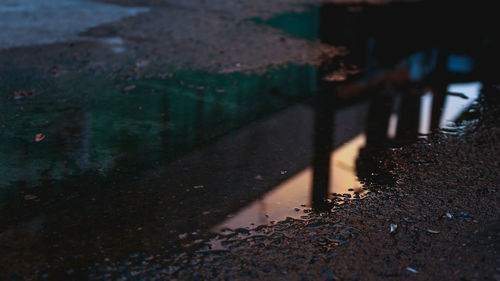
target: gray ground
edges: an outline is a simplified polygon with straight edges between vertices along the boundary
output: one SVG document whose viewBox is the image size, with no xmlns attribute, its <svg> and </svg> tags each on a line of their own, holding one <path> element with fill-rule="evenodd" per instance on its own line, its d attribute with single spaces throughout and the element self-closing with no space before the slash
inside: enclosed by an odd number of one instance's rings
<svg viewBox="0 0 500 281">
<path fill-rule="evenodd" d="M 200 69 L 221 72 L 227 72 L 262 69 L 270 65 L 278 65 L 289 62 L 301 64 L 317 64 L 322 56 L 331 56 L 339 54 L 342 50 L 314 41 L 294 38 L 275 28 L 261 25 L 249 20 L 254 17 L 267 18 L 280 13 L 302 11 L 308 7 L 295 1 L 275 1 L 268 3 L 249 1 L 212 1 L 208 4 L 203 1 L 91 1 L 87 0 L 53 1 L 49 4 L 42 1 L 32 1 L 26 6 L 22 0 L 9 0 L 9 2 L 0 4 L 0 16 L 5 19 L 0 25 L 3 31 L 0 37 L 0 49 L 22 46 L 45 44 L 38 47 L 21 48 L 8 50 L 4 53 L 14 59 L 16 65 L 33 64 L 33 61 L 39 61 L 39 65 L 53 64 L 55 56 L 66 62 L 57 66 L 61 69 L 68 69 L 76 62 L 86 61 L 86 66 L 93 70 L 104 67 L 123 70 L 123 61 L 136 61 L 142 66 L 182 69 Z M 26 58 L 26 53 L 30 53 L 38 59 Z M 16 21 L 21 17 L 26 17 L 25 21 Z M 81 24 L 67 24 L 70 20 Z M 73 42 L 69 50 L 66 42 Z M 84 11 L 78 8 L 84 2 Z M 111 10 L 111 17 L 104 14 Z"/>
</svg>

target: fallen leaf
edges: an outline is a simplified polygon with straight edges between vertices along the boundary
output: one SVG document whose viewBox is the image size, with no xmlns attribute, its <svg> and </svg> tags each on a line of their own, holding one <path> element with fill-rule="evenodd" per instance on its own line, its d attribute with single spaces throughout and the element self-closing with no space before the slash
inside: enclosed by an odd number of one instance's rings
<svg viewBox="0 0 500 281">
<path fill-rule="evenodd" d="M 136 88 L 136 85 L 130 85 L 126 87 L 125 86 L 124 91 L 130 91 Z"/>
<path fill-rule="evenodd" d="M 35 142 L 39 142 L 43 140 L 44 138 L 45 140 L 45 135 L 41 133 L 39 133 L 35 135 L 34 140 Z"/>
<path fill-rule="evenodd" d="M 38 198 L 38 196 L 29 194 L 28 194 L 24 196 L 24 199 L 27 200 L 33 200 Z"/>
<path fill-rule="evenodd" d="M 33 96 L 35 93 L 35 91 L 31 89 L 27 90 L 17 90 L 10 93 L 9 97 L 15 100 L 21 99 L 24 98 L 31 96 Z"/>
</svg>

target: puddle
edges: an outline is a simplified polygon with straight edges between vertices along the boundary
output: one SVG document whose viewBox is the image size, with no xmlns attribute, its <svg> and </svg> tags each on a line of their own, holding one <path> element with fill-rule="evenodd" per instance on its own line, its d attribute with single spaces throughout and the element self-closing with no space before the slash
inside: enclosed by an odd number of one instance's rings
<svg viewBox="0 0 500 281">
<path fill-rule="evenodd" d="M 463 94 L 463 96 L 451 95 L 447 95 L 445 100 L 443 112 L 440 121 L 440 128 L 450 128 L 456 127 L 455 121 L 459 119 L 461 115 L 473 105 L 477 100 L 479 96 L 482 85 L 480 82 L 471 82 L 469 83 L 464 83 L 450 84 L 447 88 L 447 93 L 456 93 Z"/>
<path fill-rule="evenodd" d="M 312 206 L 311 197 L 313 186 L 313 167 L 308 167 L 273 189 L 261 198 L 255 201 L 235 214 L 231 214 L 227 220 L 212 229 L 212 231 L 217 232 L 225 229 L 250 228 L 283 220 L 288 217 L 295 218 L 299 218 L 312 211 Z M 330 194 L 350 194 L 352 197 L 356 193 L 361 195 L 366 192 L 357 178 L 355 164 L 359 151 L 365 144 L 365 136 L 362 134 L 355 137 L 335 150 L 330 157 L 330 161 L 332 165 L 330 168 L 330 181 L 328 189 Z"/>
<path fill-rule="evenodd" d="M 313 189 L 313 167 L 307 167 L 259 198 L 236 213 L 228 215 L 227 220 L 211 229 L 215 232 L 223 232 L 228 229 L 238 229 L 242 228 L 251 229 L 261 225 L 268 225 L 283 220 L 288 217 L 298 219 L 311 212 L 313 205 L 312 199 Z M 355 166 L 361 150 L 367 147 L 366 135 L 363 133 L 357 136 L 351 136 L 347 142 L 333 151 L 330 158 L 328 193 L 331 199 L 335 195 L 349 195 L 343 199 L 354 198 L 360 198 L 366 191 L 358 178 L 359 168 Z M 401 134 L 408 138 L 407 130 L 414 130 L 414 136 L 425 138 L 437 128 L 431 128 L 433 98 L 437 93 L 428 92 L 411 99 L 420 101 L 410 107 L 417 106 L 415 112 L 418 116 L 415 123 L 405 124 L 398 124 L 400 114 L 405 121 L 408 110 L 401 96 L 397 95 L 390 99 L 392 107 L 388 110 L 393 111 L 386 120 L 380 116 L 362 115 L 358 107 L 357 114 L 363 118 L 377 118 L 375 122 L 386 123 L 387 133 L 382 135 L 382 139 L 389 140 L 395 140 Z M 475 82 L 451 84 L 446 87 L 447 93 L 441 112 L 439 130 L 445 133 L 457 133 L 461 128 L 456 121 L 477 101 L 481 87 L 481 83 Z M 346 116 L 338 113 L 338 120 L 347 120 Z M 370 126 L 369 122 L 357 127 Z M 348 127 L 340 126 L 341 130 L 348 130 Z M 256 179 L 262 180 L 261 176 L 257 174 Z"/>
<path fill-rule="evenodd" d="M 227 229 L 237 229 L 241 228 L 252 229 L 261 225 L 268 225 L 283 220 L 288 217 L 298 219 L 311 212 L 313 207 L 312 199 L 314 182 L 313 171 L 314 167 L 309 166 L 277 186 L 272 188 L 272 190 L 234 214 L 230 214 L 226 220 L 211 230 L 215 232 L 222 232 Z M 367 146 L 366 135 L 363 133 L 356 136 L 350 137 L 348 141 L 337 148 L 331 153 L 330 160 L 328 192 L 330 200 L 335 195 L 348 195 L 341 199 L 359 198 L 367 192 L 358 178 L 358 171 L 356 165 L 360 150 Z M 447 86 L 447 93 L 460 93 L 464 95 L 447 95 L 443 106 L 439 129 L 446 133 L 458 133 L 461 127 L 457 123 L 461 115 L 468 110 L 477 99 L 481 88 L 481 82 L 451 84 Z M 431 132 L 431 122 L 433 94 L 429 92 L 417 97 L 420 101 L 418 109 L 419 117 L 418 121 L 412 129 L 422 137 L 427 137 Z M 397 101 L 394 113 L 390 115 L 388 120 L 384 120 L 379 117 L 377 122 L 387 122 L 387 132 L 384 138 L 395 140 L 398 133 L 398 115 L 405 114 L 406 109 L 401 105 L 401 101 Z M 336 118 L 340 120 L 346 120 L 345 114 L 337 114 Z M 356 114 L 363 116 L 360 110 L 367 110 L 361 106 Z M 340 124 L 336 124 L 336 128 L 340 125 L 341 130 L 348 130 L 348 127 L 344 127 Z M 402 98 L 398 96 L 394 96 L 395 101 Z M 406 128 L 399 127 L 399 133 Z M 263 180 L 259 174 L 256 179 Z M 362 126 L 367 126 L 364 122 Z"/>
</svg>

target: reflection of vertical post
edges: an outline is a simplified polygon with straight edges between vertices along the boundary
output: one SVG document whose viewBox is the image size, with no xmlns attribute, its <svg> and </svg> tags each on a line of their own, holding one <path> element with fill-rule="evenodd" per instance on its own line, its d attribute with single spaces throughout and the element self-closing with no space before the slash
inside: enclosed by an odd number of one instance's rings
<svg viewBox="0 0 500 281">
<path fill-rule="evenodd" d="M 161 119 L 163 128 L 161 133 L 162 147 L 164 154 L 164 155 L 169 156 L 170 152 L 170 143 L 169 139 L 170 133 L 170 122 L 169 103 L 168 94 L 163 92 L 162 97 L 162 108 Z"/>
<path fill-rule="evenodd" d="M 387 145 L 388 140 L 388 136 L 389 122 L 392 111 L 393 103 L 393 96 L 377 95 L 371 100 L 369 110 L 366 121 L 366 126 L 365 130 L 366 138 L 366 147 L 379 147 Z"/>
<path fill-rule="evenodd" d="M 445 100 L 446 96 L 447 88 L 446 76 L 447 72 L 447 60 L 448 56 L 443 45 L 439 50 L 436 68 L 434 75 L 435 76 L 433 88 L 433 99 L 432 103 L 431 124 L 431 131 L 439 128 Z"/>
<path fill-rule="evenodd" d="M 204 99 L 204 95 L 205 95 L 204 91 L 197 91 L 196 96 L 197 96 L 195 114 L 195 122 L 194 126 L 195 126 L 194 130 L 195 134 L 194 139 L 195 137 L 195 143 L 199 143 L 202 142 L 205 137 L 206 137 L 204 117 L 204 105 L 205 107 Z"/>
<path fill-rule="evenodd" d="M 59 151 L 62 157 L 62 162 L 65 174 L 71 174 L 78 170 L 82 171 L 88 168 L 89 158 L 89 148 L 90 144 L 89 135 L 90 128 L 89 119 L 89 113 L 81 109 L 77 109 L 77 110 L 63 114 L 61 120 L 63 120 L 63 126 L 58 133 L 58 141 Z"/>
<path fill-rule="evenodd" d="M 383 147 L 389 146 L 389 138 L 388 133 L 391 114 L 393 110 L 394 105 L 397 104 L 396 97 L 389 95 L 379 93 L 377 89 L 374 91 L 370 93 L 373 97 L 370 102 L 370 107 L 367 115 L 365 131 L 366 137 L 366 146 L 360 149 L 356 162 L 356 169 L 358 178 L 365 180 L 373 177 L 372 172 L 379 170 L 378 156 Z"/>
<path fill-rule="evenodd" d="M 433 87 L 434 89 L 432 93 L 433 97 L 432 98 L 431 128 L 431 130 L 439 129 L 439 123 L 441 120 L 441 115 L 443 114 L 444 102 L 446 98 L 447 79 L 448 69 L 448 48 L 444 45 L 439 46 L 436 68 L 434 75 Z"/>
<path fill-rule="evenodd" d="M 439 85 L 434 87 L 433 94 L 432 104 L 431 121 L 430 129 L 432 131 L 440 127 L 440 122 L 443 111 L 445 99 L 446 97 L 446 90 L 447 86 L 446 83 L 442 83 Z"/>
<path fill-rule="evenodd" d="M 321 41 L 327 44 L 336 45 L 344 45 L 346 40 L 345 35 L 346 26 L 345 19 L 347 12 L 346 10 L 347 6 L 345 6 L 334 4 L 323 4 L 320 9 L 320 27 L 319 34 Z"/>
<path fill-rule="evenodd" d="M 408 141 L 412 141 L 416 139 L 418 135 L 418 131 L 420 118 L 420 109 L 421 99 L 420 95 L 408 94 L 403 96 L 399 112 L 397 128 L 396 139 L 397 140 L 405 142 Z"/>
<path fill-rule="evenodd" d="M 325 200 L 327 199 L 329 190 L 330 174 L 330 155 L 333 149 L 334 117 L 334 101 L 337 93 L 332 84 L 326 83 L 322 78 L 328 71 L 328 63 L 319 68 L 318 75 L 318 93 L 315 100 L 315 113 L 313 143 L 313 176 L 311 200 L 313 209 L 317 211 L 328 211 L 329 207 Z M 341 7 L 337 5 L 323 5 L 320 9 L 320 26 L 319 35 L 322 42 L 333 45 L 340 44 L 344 39 L 344 23 L 345 7 Z"/>
<path fill-rule="evenodd" d="M 325 201 L 328 196 L 330 176 L 330 154 L 333 150 L 334 118 L 334 108 L 335 92 L 325 92 L 321 91 L 316 97 L 315 112 L 314 134 L 313 169 L 312 208 L 318 211 L 328 211 L 328 206 Z"/>
</svg>

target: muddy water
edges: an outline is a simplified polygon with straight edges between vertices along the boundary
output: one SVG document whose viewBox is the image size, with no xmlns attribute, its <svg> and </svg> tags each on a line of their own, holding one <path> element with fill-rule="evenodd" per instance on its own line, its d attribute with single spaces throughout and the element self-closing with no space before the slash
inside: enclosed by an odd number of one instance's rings
<svg viewBox="0 0 500 281">
<path fill-rule="evenodd" d="M 429 41 L 413 38 L 417 24 L 411 18 L 396 17 L 408 26 L 409 34 L 394 43 L 392 31 L 382 24 L 366 26 L 366 20 L 395 13 L 405 15 L 411 6 L 326 5 L 306 8 L 302 14 L 285 12 L 269 18 L 249 18 L 244 21 L 280 31 L 284 41 L 299 38 L 310 40 L 320 39 L 325 44 L 346 46 L 350 53 L 325 59 L 320 65 L 287 63 L 271 66 L 257 72 L 235 71 L 223 74 L 197 70 L 171 71 L 172 67 L 153 65 L 155 58 L 138 60 L 122 53 L 129 43 L 119 37 L 94 38 L 90 48 L 105 57 L 108 52 L 124 55 L 109 68 L 105 59 L 82 66 L 90 57 L 78 58 L 77 63 L 54 68 L 51 63 L 72 61 L 62 55 L 49 58 L 49 75 L 29 53 L 31 47 L 9 50 L 27 57 L 21 66 L 4 52 L 1 57 L 0 116 L 0 248 L 0 277 L 65 279 L 112 278 L 107 272 L 126 272 L 132 261 L 140 263 L 182 254 L 201 247 L 211 234 L 230 228 L 243 232 L 263 224 L 271 224 L 289 217 L 307 219 L 307 214 L 314 211 L 327 211 L 345 201 L 363 198 L 368 192 L 362 183 L 379 178 L 378 156 L 381 151 L 426 137 L 440 127 L 452 133 L 476 111 L 475 102 L 483 82 L 475 65 L 481 65 L 475 47 L 467 45 L 457 50 Z M 68 28 L 27 34 L 18 45 L 29 45 L 70 39 L 90 27 L 144 11 L 93 2 L 66 1 Z M 2 22 L 6 29 L 17 32 L 20 23 L 12 13 L 31 11 L 47 16 L 60 2 L 12 1 L 0 7 L 0 13 L 8 14 L 10 20 Z M 68 48 L 56 44 L 35 46 L 41 55 Z M 93 15 L 89 21 L 74 20 L 78 13 L 76 7 L 84 7 Z M 116 63 L 131 72 L 117 70 Z M 18 46 L 8 40 L 7 47 Z M 107 12 L 114 17 L 99 17 Z"/>
</svg>

